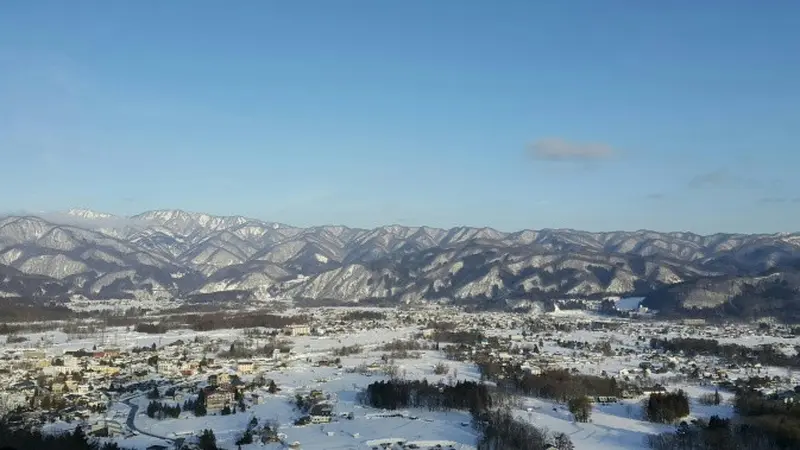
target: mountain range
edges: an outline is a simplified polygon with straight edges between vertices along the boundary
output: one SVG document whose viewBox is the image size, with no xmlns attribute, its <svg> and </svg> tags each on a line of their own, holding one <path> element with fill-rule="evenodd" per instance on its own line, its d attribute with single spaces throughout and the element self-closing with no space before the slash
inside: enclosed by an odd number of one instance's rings
<svg viewBox="0 0 800 450">
<path fill-rule="evenodd" d="M 681 302 L 679 307 L 716 307 L 727 292 L 686 303 L 687 286 L 706 280 L 744 280 L 794 267 L 800 256 L 800 233 L 699 235 L 694 233 L 645 231 L 591 232 L 563 229 L 525 230 L 505 233 L 491 228 L 460 227 L 449 229 L 392 225 L 367 230 L 337 226 L 296 227 L 238 216 L 219 216 L 175 210 L 155 210 L 124 218 L 80 208 L 60 213 L 0 216 L 0 296 L 37 299 L 194 298 L 234 295 L 263 300 L 280 298 L 320 302 L 391 302 L 406 303 L 439 301 L 514 306 L 552 299 L 659 294 L 658 305 Z M 748 281 L 734 282 L 738 289 Z"/>
</svg>

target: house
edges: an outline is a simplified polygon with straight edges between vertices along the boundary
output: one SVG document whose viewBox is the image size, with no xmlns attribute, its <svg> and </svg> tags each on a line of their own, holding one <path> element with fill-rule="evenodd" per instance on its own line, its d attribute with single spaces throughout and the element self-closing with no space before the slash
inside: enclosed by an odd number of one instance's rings
<svg viewBox="0 0 800 450">
<path fill-rule="evenodd" d="M 310 326 L 306 324 L 307 325 L 301 324 L 294 324 L 286 327 L 284 331 L 287 334 L 291 336 L 305 336 L 310 334 Z"/>
<path fill-rule="evenodd" d="M 206 394 L 206 407 L 209 412 L 217 412 L 223 410 L 226 406 L 230 407 L 234 405 L 234 394 L 228 390 L 216 389 Z"/>
<path fill-rule="evenodd" d="M 668 392 L 667 391 L 663 386 L 659 385 L 655 385 L 655 386 L 647 388 L 643 388 L 642 391 L 643 395 L 649 396 L 653 394 L 665 394 Z"/>
<path fill-rule="evenodd" d="M 220 385 L 225 385 L 230 383 L 231 379 L 230 380 L 230 375 L 226 372 L 221 372 L 217 374 L 217 383 Z"/>
<path fill-rule="evenodd" d="M 333 411 L 333 407 L 330 403 L 326 402 L 321 402 L 314 405 L 310 408 L 309 413 L 311 423 L 318 424 L 323 423 L 327 423 L 331 422 L 332 418 Z"/>
<path fill-rule="evenodd" d="M 237 364 L 237 372 L 241 374 L 249 374 L 253 372 L 254 370 L 254 365 L 252 361 L 239 361 Z"/>
</svg>

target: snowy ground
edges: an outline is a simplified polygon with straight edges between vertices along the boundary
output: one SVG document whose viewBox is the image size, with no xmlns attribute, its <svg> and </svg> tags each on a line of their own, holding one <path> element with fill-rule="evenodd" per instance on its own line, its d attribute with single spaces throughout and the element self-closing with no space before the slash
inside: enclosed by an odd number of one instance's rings
<svg viewBox="0 0 800 450">
<path fill-rule="evenodd" d="M 384 352 L 374 351 L 343 358 L 343 369 L 327 367 L 312 367 L 299 360 L 287 368 L 265 374 L 273 379 L 281 390 L 278 394 L 268 396 L 263 404 L 253 406 L 246 412 L 225 416 L 215 414 L 199 418 L 185 413 L 180 419 L 155 420 L 141 414 L 149 401 L 144 396 L 135 400 L 140 406 L 140 413 L 136 418 L 137 427 L 150 433 L 167 437 L 195 433 L 205 428 L 213 429 L 220 445 L 225 448 L 235 448 L 234 442 L 240 436 L 252 417 L 279 423 L 281 433 L 286 434 L 286 442 L 300 442 L 304 449 L 330 449 L 371 448 L 372 441 L 386 439 L 416 441 L 443 441 L 454 444 L 455 449 L 471 449 L 476 441 L 476 433 L 469 424 L 471 416 L 463 412 L 433 412 L 421 410 L 392 411 L 388 414 L 401 414 L 405 417 L 380 417 L 387 412 L 362 406 L 356 397 L 368 384 L 387 377 L 377 374 L 371 376 L 347 372 L 347 368 L 378 361 Z M 338 418 L 330 424 L 299 426 L 292 425 L 300 415 L 293 403 L 295 393 L 306 393 L 314 388 L 330 394 L 336 400 L 335 415 L 353 413 L 355 419 Z M 410 379 L 427 378 L 430 382 L 447 381 L 448 376 L 434 375 L 433 368 L 442 359 L 440 352 L 425 352 L 422 359 L 396 361 Z M 474 365 L 447 361 L 451 369 L 457 371 L 459 379 L 475 379 L 479 376 Z M 133 447 L 129 439 L 119 439 L 118 443 L 124 447 Z M 242 449 L 261 447 L 255 444 Z"/>
<path fill-rule="evenodd" d="M 175 433 L 194 433 L 205 428 L 213 429 L 222 447 L 231 448 L 252 417 L 281 423 L 280 432 L 285 433 L 287 442 L 299 441 L 304 449 L 349 449 L 370 448 L 372 441 L 389 438 L 416 441 L 443 440 L 457 444 L 456 448 L 470 448 L 475 445 L 477 437 L 473 429 L 467 425 L 470 420 L 469 414 L 460 412 L 446 413 L 415 409 L 389 412 L 400 413 L 405 417 L 379 417 L 383 412 L 360 405 L 356 396 L 366 385 L 384 377 L 349 373 L 344 369 L 311 367 L 299 361 L 290 367 L 269 374 L 283 391 L 244 413 L 227 416 L 215 416 L 157 421 L 140 415 L 136 420 L 140 428 L 158 435 L 171 436 Z M 674 430 L 674 426 L 648 423 L 642 417 L 641 399 L 626 400 L 618 404 L 594 406 L 591 423 L 583 424 L 575 423 L 564 405 L 533 398 L 523 398 L 514 412 L 517 416 L 551 432 L 564 432 L 573 440 L 576 450 L 641 449 L 646 435 Z M 300 416 L 292 403 L 295 392 L 307 392 L 313 388 L 332 394 L 337 401 L 335 414 L 354 413 L 354 421 L 341 418 L 330 424 L 298 427 L 291 424 Z M 433 374 L 433 367 L 442 360 L 457 372 L 459 379 L 479 379 L 477 369 L 471 364 L 445 361 L 439 352 L 429 351 L 422 358 L 397 361 L 408 379 L 427 379 L 432 382 L 448 380 L 448 375 L 441 376 Z M 685 389 L 692 398 L 692 417 L 728 416 L 733 414 L 733 407 L 727 401 L 718 406 L 702 406 L 697 400 L 702 394 L 713 393 L 713 389 L 697 386 L 673 386 Z M 379 360 L 382 352 L 368 352 L 343 359 L 345 368 Z M 118 441 L 121 446 L 134 447 L 129 439 Z M 136 442 L 151 442 L 139 436 Z M 140 400 L 143 410 L 148 400 Z M 255 444 L 242 449 L 259 447 Z"/>
<path fill-rule="evenodd" d="M 379 346 L 396 339 L 405 339 L 420 330 L 417 326 L 366 330 L 345 335 L 291 337 L 294 352 L 288 367 L 263 374 L 274 379 L 281 391 L 276 395 L 268 395 L 263 404 L 253 406 L 246 412 L 228 416 L 213 415 L 200 418 L 185 413 L 181 418 L 158 421 L 142 415 L 149 400 L 143 397 L 131 400 L 141 408 L 135 419 L 138 428 L 157 435 L 169 437 L 184 434 L 195 434 L 205 428 L 213 428 L 221 448 L 235 449 L 234 443 L 252 417 L 277 422 L 288 443 L 299 441 L 304 449 L 351 449 L 373 448 L 380 440 L 439 441 L 464 449 L 473 448 L 477 438 L 467 413 L 455 412 L 446 413 L 423 410 L 398 411 L 403 417 L 381 417 L 382 412 L 360 405 L 356 396 L 370 383 L 386 377 L 379 373 L 368 375 L 349 372 L 345 369 L 380 361 L 385 352 L 378 350 Z M 575 368 L 581 373 L 618 375 L 621 371 L 638 367 L 648 347 L 650 338 L 699 337 L 751 346 L 777 342 L 791 352 L 800 339 L 765 336 L 751 330 L 739 333 L 715 327 L 683 327 L 668 323 L 651 322 L 643 324 L 625 325 L 618 331 L 591 331 L 555 332 L 545 338 L 541 351 L 556 367 Z M 594 405 L 591 423 L 575 424 L 565 406 L 534 398 L 522 398 L 514 411 L 517 416 L 549 431 L 566 433 L 573 440 L 576 450 L 641 449 L 647 435 L 673 430 L 674 426 L 652 424 L 642 419 L 641 397 L 610 405 Z M 155 345 L 160 347 L 179 340 L 190 341 L 197 337 L 232 341 L 243 337 L 243 330 L 218 330 L 206 332 L 176 330 L 160 335 L 138 333 L 122 328 L 111 328 L 100 334 L 84 336 L 68 335 L 60 331 L 26 334 L 29 341 L 16 344 L 3 344 L 2 349 L 17 351 L 24 348 L 41 347 L 53 356 L 61 355 L 64 351 L 109 346 L 125 348 Z M 420 359 L 394 360 L 398 376 L 412 380 L 425 378 L 430 381 L 479 380 L 480 374 L 473 364 L 446 360 L 439 351 L 423 351 Z M 319 389 L 336 399 L 335 414 L 353 413 L 354 419 L 339 418 L 329 425 L 293 426 L 300 414 L 291 403 L 296 392 L 307 392 L 312 389 Z M 680 384 L 667 386 L 669 390 L 684 389 L 692 399 L 692 417 L 733 416 L 730 394 L 722 393 L 725 399 L 721 406 L 703 406 L 696 400 L 704 394 L 713 393 L 713 387 Z M 578 355 L 583 352 L 560 347 L 554 341 L 559 340 L 596 343 L 610 341 L 615 350 L 635 349 L 633 356 Z M 314 366 L 307 361 L 331 354 L 332 349 L 359 344 L 365 347 L 365 353 L 342 358 L 343 369 Z M 165 441 L 151 437 L 138 435 L 117 440 L 121 447 L 142 449 Z M 130 409 L 127 405 L 116 402 L 107 414 L 108 418 L 124 422 Z M 46 425 L 46 432 L 56 432 L 72 428 L 74 424 L 55 423 Z M 559 312 L 566 320 L 573 317 L 597 319 L 585 312 Z M 520 330 L 485 329 L 487 335 L 521 334 Z M 432 368 L 441 361 L 450 367 L 447 375 L 435 375 Z M 761 374 L 786 376 L 786 369 L 763 368 Z M 241 447 L 246 450 L 261 447 L 254 444 Z M 663 378 L 653 374 L 650 381 L 657 382 Z"/>
</svg>

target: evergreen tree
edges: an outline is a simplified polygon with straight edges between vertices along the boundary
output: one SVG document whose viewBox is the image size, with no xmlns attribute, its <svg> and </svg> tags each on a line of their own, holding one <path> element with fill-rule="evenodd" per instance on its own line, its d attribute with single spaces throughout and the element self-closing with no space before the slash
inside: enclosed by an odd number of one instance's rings
<svg viewBox="0 0 800 450">
<path fill-rule="evenodd" d="M 218 450 L 216 443 L 216 438 L 212 429 L 204 429 L 201 434 L 199 440 L 199 450 Z"/>
<path fill-rule="evenodd" d="M 194 405 L 194 414 L 199 417 L 207 415 L 206 402 L 206 398 L 205 391 L 201 389 L 199 392 L 198 397 Z"/>
</svg>

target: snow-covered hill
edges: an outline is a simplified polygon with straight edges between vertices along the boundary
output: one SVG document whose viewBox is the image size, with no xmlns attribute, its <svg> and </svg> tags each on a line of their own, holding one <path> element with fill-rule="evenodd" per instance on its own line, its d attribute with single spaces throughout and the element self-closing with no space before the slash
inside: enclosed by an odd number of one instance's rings
<svg viewBox="0 0 800 450">
<path fill-rule="evenodd" d="M 800 234 L 783 233 L 767 235 L 720 234 L 705 236 L 682 232 L 666 233 L 647 231 L 597 233 L 560 229 L 526 230 L 508 233 L 488 228 L 446 228 L 387 226 L 371 229 L 325 226 L 301 228 L 239 216 L 218 216 L 174 210 L 160 210 L 124 217 L 78 208 L 63 213 L 0 217 L 0 261 L 14 277 L 40 276 L 59 284 L 66 291 L 91 297 L 129 297 L 157 292 L 175 296 L 226 291 L 269 292 L 270 296 L 356 302 L 371 299 L 405 302 L 436 300 L 492 302 L 569 296 L 578 297 L 646 293 L 665 286 L 710 276 L 752 276 L 794 261 L 800 257 Z M 14 281 L 18 293 L 48 295 L 46 291 L 23 288 L 25 281 Z"/>
</svg>

